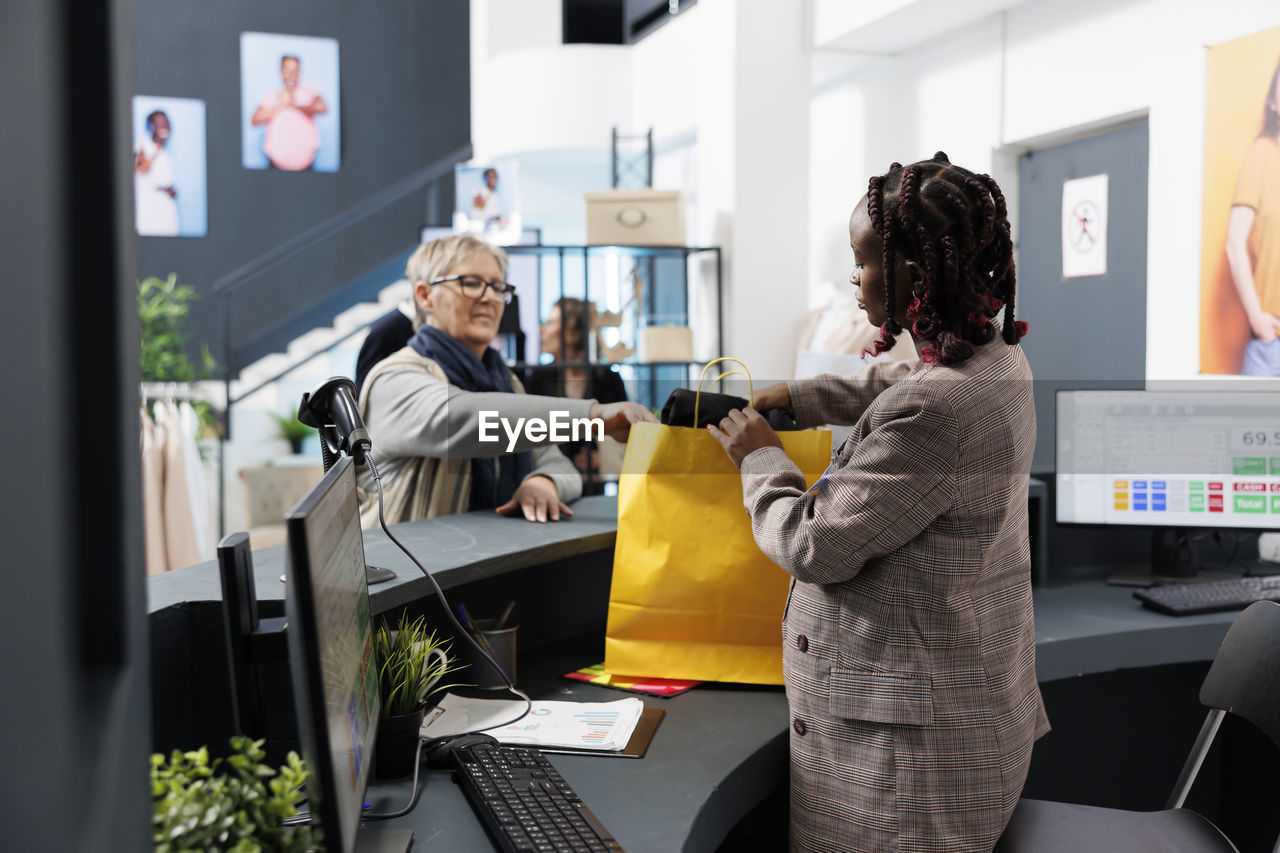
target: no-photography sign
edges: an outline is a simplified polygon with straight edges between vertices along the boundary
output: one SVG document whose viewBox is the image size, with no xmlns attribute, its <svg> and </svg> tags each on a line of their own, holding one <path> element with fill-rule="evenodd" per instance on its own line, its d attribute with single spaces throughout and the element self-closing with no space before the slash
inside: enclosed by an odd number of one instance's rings
<svg viewBox="0 0 1280 853">
<path fill-rule="evenodd" d="M 1107 270 L 1107 241 L 1108 175 L 1102 174 L 1065 181 L 1063 186 L 1062 225 L 1063 278 L 1070 278 L 1105 275 Z"/>
</svg>

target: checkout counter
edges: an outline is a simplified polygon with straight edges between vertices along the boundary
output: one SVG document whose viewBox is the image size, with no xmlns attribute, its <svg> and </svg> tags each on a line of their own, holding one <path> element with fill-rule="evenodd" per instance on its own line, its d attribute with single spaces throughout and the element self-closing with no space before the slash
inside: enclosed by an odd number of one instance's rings
<svg viewBox="0 0 1280 853">
<path fill-rule="evenodd" d="M 1092 581 L 1035 590 L 1038 672 L 1054 731 L 1037 744 L 1026 795 L 1130 808 L 1160 808 L 1194 739 L 1204 712 L 1196 699 L 1200 681 L 1235 613 L 1173 618 L 1142 609 L 1126 589 Z M 785 826 L 788 761 L 788 714 L 782 688 L 705 684 L 673 698 L 641 697 L 667 712 L 644 759 L 555 755 L 557 768 L 628 851 L 714 851 L 748 826 Z M 482 512 L 399 525 L 395 533 L 432 573 L 454 603 L 464 602 L 477 618 L 495 614 L 514 598 L 519 632 L 518 684 L 535 698 L 605 701 L 631 694 L 561 678 L 562 673 L 602 661 L 604 630 L 616 528 L 616 498 L 594 497 L 577 501 L 572 520 L 538 525 Z M 154 748 L 158 751 L 224 743 L 231 730 L 217 565 L 209 562 L 147 579 L 153 662 Z M 389 824 L 413 827 L 419 849 L 492 850 L 491 842 L 447 771 L 424 771 L 422 799 L 413 813 Z M 432 626 L 445 625 L 431 585 L 380 530 L 364 531 L 367 563 L 395 570 L 397 579 L 370 587 L 373 614 L 425 613 Z M 283 614 L 284 548 L 254 551 L 255 580 L 263 617 Z M 266 696 L 269 749 L 284 751 L 293 732 L 291 698 Z M 409 782 L 373 786 L 369 797 L 379 812 L 408 800 Z M 1218 804 L 1230 785 L 1209 783 L 1209 803 L 1189 803 L 1223 824 Z M 286 669 L 264 680 L 288 685 Z"/>
</svg>

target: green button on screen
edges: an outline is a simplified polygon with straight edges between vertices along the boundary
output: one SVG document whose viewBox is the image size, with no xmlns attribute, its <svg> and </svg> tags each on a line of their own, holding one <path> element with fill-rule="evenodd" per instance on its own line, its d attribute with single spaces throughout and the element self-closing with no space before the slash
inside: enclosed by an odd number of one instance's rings
<svg viewBox="0 0 1280 853">
<path fill-rule="evenodd" d="M 1266 475 L 1267 469 L 1267 459 L 1262 457 L 1233 457 L 1232 461 L 1233 465 L 1233 471 L 1236 476 L 1262 476 Z"/>
<path fill-rule="evenodd" d="M 1266 495 L 1234 495 L 1234 510 L 1238 513 L 1266 513 Z"/>
</svg>

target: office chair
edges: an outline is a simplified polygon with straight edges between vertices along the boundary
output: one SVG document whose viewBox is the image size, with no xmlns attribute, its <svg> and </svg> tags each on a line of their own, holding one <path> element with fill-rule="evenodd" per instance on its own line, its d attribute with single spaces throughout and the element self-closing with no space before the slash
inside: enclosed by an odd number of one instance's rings
<svg viewBox="0 0 1280 853">
<path fill-rule="evenodd" d="M 1257 726 L 1280 748 L 1280 604 L 1264 600 L 1250 605 L 1231 625 L 1200 689 L 1200 702 L 1211 708 L 1164 811 L 1140 812 L 1022 798 L 993 853 L 1110 853 L 1117 850 L 1126 853 L 1210 853 L 1214 851 L 1238 853 L 1237 849 L 1215 825 L 1183 804 L 1226 713 L 1233 713 Z M 1280 839 L 1276 839 L 1275 853 L 1280 853 Z"/>
</svg>

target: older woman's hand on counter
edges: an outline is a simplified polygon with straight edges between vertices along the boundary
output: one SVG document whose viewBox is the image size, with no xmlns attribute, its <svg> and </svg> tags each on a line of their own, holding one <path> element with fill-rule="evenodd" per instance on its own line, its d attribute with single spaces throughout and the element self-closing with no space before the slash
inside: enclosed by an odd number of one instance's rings
<svg viewBox="0 0 1280 853">
<path fill-rule="evenodd" d="M 651 412 L 643 406 L 634 402 L 625 401 L 606 404 L 593 403 L 588 417 L 603 419 L 605 435 L 623 443 L 627 440 L 632 424 L 643 422 L 657 422 Z"/>
<path fill-rule="evenodd" d="M 512 516 L 522 512 L 526 520 L 540 522 L 555 521 L 572 516 L 573 512 L 559 497 L 558 489 L 550 478 L 540 475 L 535 475 L 527 478 L 517 489 L 510 500 L 505 504 L 496 508 L 496 512 L 505 516 Z"/>
</svg>

